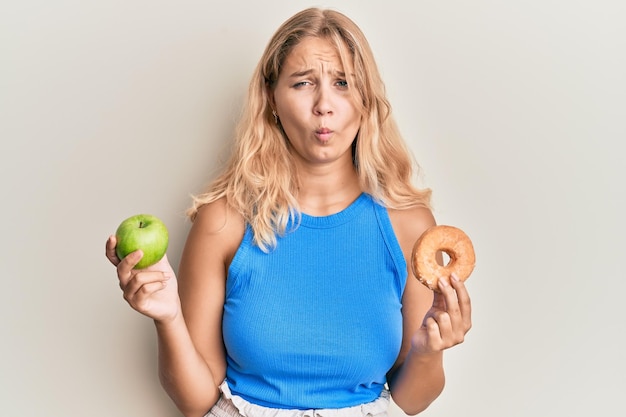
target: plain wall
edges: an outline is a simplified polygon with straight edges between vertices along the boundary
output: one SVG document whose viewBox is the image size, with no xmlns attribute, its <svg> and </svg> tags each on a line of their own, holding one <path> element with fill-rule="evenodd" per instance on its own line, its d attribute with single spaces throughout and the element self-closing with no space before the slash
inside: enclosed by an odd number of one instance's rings
<svg viewBox="0 0 626 417">
<path fill-rule="evenodd" d="M 626 174 L 619 145 L 625 140 L 626 7 L 622 1 L 509 0 L 368 2 L 344 0 L 324 3 L 348 14 L 361 26 L 375 51 L 399 125 L 422 168 L 419 184 L 432 188 L 437 221 L 461 227 L 474 239 L 478 264 L 468 284 L 474 306 L 474 326 L 465 343 L 446 353 L 447 388 L 423 416 L 567 416 L 620 415 L 626 372 L 624 353 L 624 223 Z M 147 211 L 165 219 L 171 233 L 170 259 L 176 267 L 189 225 L 183 214 L 193 193 L 199 192 L 221 164 L 251 73 L 268 39 L 282 21 L 313 2 L 301 1 L 228 2 L 143 0 L 73 1 L 2 1 L 0 8 L 0 190 L 2 194 L 0 265 L 1 276 L 0 414 L 20 416 L 105 416 L 162 417 L 178 415 L 157 382 L 155 333 L 152 322 L 131 310 L 122 298 L 113 267 L 104 258 L 104 242 L 124 217 Z"/>
</svg>

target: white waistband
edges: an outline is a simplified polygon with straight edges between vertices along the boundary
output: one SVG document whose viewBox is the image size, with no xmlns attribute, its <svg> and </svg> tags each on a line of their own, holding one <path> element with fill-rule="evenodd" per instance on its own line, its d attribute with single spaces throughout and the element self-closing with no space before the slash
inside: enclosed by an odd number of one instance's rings
<svg viewBox="0 0 626 417">
<path fill-rule="evenodd" d="M 371 402 L 351 407 L 332 409 L 312 409 L 308 410 L 292 409 L 282 409 L 270 408 L 251 403 L 239 396 L 232 394 L 226 381 L 219 386 L 223 396 L 231 401 L 243 417 L 356 417 L 360 416 L 377 417 L 386 417 L 390 399 L 390 395 L 388 390 L 383 390 L 379 398 Z"/>
</svg>

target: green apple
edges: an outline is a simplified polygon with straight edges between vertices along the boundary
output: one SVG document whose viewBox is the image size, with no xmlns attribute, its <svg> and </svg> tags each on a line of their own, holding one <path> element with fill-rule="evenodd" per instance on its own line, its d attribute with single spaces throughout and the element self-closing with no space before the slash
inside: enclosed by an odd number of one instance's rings
<svg viewBox="0 0 626 417">
<path fill-rule="evenodd" d="M 117 243 L 116 248 L 116 253 L 119 259 L 122 259 L 130 253 L 140 249 L 143 253 L 143 257 L 134 268 L 139 269 L 145 268 L 154 264 L 161 260 L 165 254 L 168 246 L 169 236 L 167 228 L 163 222 L 157 217 L 149 214 L 139 214 L 130 217 L 124 220 L 117 229 L 116 234 Z"/>
</svg>

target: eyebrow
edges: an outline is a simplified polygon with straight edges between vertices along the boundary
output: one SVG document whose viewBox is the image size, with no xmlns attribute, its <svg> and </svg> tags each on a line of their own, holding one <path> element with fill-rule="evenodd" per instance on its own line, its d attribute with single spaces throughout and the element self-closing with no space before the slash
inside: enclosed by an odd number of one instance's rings
<svg viewBox="0 0 626 417">
<path fill-rule="evenodd" d="M 312 69 L 306 69 L 308 70 L 296 71 L 289 75 L 289 78 L 295 78 L 300 77 L 307 76 L 314 72 L 314 70 Z M 341 71 L 333 71 L 334 76 L 344 77 L 344 79 L 346 75 L 345 72 Z"/>
</svg>

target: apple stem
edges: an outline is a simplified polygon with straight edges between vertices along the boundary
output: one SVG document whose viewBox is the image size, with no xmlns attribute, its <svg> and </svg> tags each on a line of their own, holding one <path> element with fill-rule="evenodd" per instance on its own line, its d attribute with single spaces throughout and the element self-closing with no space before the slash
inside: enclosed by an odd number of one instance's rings
<svg viewBox="0 0 626 417">
<path fill-rule="evenodd" d="M 143 228 L 143 223 L 144 222 L 140 221 L 139 226 L 139 228 Z"/>
</svg>

